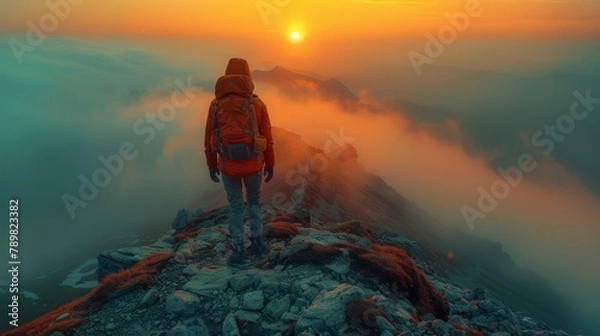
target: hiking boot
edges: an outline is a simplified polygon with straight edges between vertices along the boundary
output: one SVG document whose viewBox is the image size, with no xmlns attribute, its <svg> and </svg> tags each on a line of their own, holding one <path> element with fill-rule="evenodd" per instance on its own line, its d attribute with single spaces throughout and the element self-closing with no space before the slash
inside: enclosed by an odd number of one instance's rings
<svg viewBox="0 0 600 336">
<path fill-rule="evenodd" d="M 263 239 L 261 236 L 255 238 L 251 238 L 251 241 L 250 250 L 253 255 L 259 258 L 260 258 L 264 257 L 265 251 L 265 247 Z"/>
<path fill-rule="evenodd" d="M 244 250 L 243 248 L 237 247 L 234 246 L 233 251 L 231 255 L 228 260 L 229 265 L 230 264 L 240 264 L 244 262 L 245 255 Z"/>
</svg>

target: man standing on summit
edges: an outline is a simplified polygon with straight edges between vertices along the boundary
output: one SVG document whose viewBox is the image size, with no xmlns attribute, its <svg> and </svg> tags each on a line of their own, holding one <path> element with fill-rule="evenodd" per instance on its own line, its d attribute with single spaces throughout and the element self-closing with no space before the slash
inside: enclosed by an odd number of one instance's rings
<svg viewBox="0 0 600 336">
<path fill-rule="evenodd" d="M 216 182 L 220 182 L 218 177 L 221 173 L 229 204 L 229 230 L 232 238 L 233 252 L 229 260 L 230 263 L 241 263 L 244 259 L 244 234 L 243 227 L 244 207 L 242 189 L 242 183 L 246 188 L 246 197 L 249 211 L 251 238 L 251 253 L 262 258 L 264 251 L 262 212 L 260 201 L 260 190 L 263 173 L 266 177 L 264 182 L 269 182 L 273 178 L 274 158 L 273 141 L 270 121 L 266 105 L 254 92 L 254 87 L 248 63 L 244 59 L 233 58 L 229 60 L 224 76 L 217 80 L 215 87 L 215 98 L 211 103 L 208 114 L 205 131 L 205 155 L 211 179 Z"/>
</svg>

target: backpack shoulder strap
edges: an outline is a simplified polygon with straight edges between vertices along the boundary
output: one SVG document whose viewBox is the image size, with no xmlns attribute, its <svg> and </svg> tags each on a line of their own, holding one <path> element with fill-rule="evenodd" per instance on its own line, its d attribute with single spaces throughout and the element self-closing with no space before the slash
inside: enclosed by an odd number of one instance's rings
<svg viewBox="0 0 600 336">
<path fill-rule="evenodd" d="M 219 108 L 218 103 L 218 99 L 215 99 L 213 104 L 214 106 L 213 116 L 211 125 L 212 129 L 215 129 L 218 124 Z"/>
<path fill-rule="evenodd" d="M 218 148 L 221 149 L 222 147 L 222 133 L 221 126 L 218 119 L 219 119 L 219 108 L 218 99 L 216 99 L 214 104 L 215 106 L 214 114 L 212 120 L 212 127 L 213 131 L 216 127 L 217 131 L 217 136 Z"/>
<path fill-rule="evenodd" d="M 252 135 L 255 136 L 253 135 L 259 134 L 257 118 L 254 107 L 254 96 L 253 96 L 249 98 L 249 105 L 251 116 L 250 120 L 251 126 Z"/>
</svg>

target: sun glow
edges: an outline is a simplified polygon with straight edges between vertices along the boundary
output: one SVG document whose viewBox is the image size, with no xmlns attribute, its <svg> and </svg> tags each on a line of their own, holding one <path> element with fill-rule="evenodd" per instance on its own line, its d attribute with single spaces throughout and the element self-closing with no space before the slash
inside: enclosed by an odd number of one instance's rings
<svg viewBox="0 0 600 336">
<path fill-rule="evenodd" d="M 302 39 L 302 34 L 298 31 L 293 31 L 290 35 L 290 40 L 295 43 L 297 43 L 301 41 Z"/>
</svg>

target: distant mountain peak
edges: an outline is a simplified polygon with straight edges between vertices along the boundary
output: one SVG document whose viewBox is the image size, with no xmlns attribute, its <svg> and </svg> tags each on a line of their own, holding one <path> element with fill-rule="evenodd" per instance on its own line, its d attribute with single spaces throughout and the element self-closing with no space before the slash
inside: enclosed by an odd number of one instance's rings
<svg viewBox="0 0 600 336">
<path fill-rule="evenodd" d="M 350 101 L 356 101 L 357 97 L 350 89 L 338 80 L 331 78 L 324 80 L 311 76 L 292 71 L 280 66 L 276 66 L 269 70 L 254 70 L 252 73 L 253 78 L 256 82 L 268 84 L 277 87 L 284 96 L 294 100 L 303 100 L 318 99 L 330 101 L 337 101 L 341 102 Z"/>
</svg>

